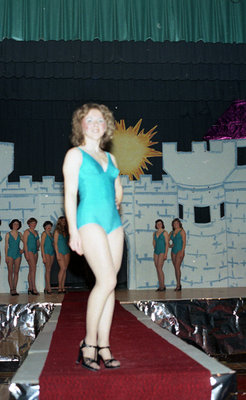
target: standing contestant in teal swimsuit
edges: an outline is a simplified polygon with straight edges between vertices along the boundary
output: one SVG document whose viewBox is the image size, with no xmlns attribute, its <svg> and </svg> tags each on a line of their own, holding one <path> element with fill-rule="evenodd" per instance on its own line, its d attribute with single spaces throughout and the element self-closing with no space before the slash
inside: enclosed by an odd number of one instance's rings
<svg viewBox="0 0 246 400">
<path fill-rule="evenodd" d="M 51 268 L 54 261 L 54 253 L 55 255 L 54 246 L 54 239 L 52 235 L 51 230 L 53 225 L 51 221 L 45 221 L 43 225 L 44 231 L 41 236 L 41 251 L 43 262 L 45 266 L 45 286 L 44 293 L 50 294 L 53 292 L 51 291 L 50 278 Z"/>
<path fill-rule="evenodd" d="M 168 242 L 169 244 L 168 238 L 168 234 L 165 230 L 165 228 L 163 220 L 159 219 L 154 222 L 156 223 L 155 224 L 156 232 L 153 233 L 153 237 L 154 257 L 154 263 L 157 271 L 157 275 L 159 284 L 157 291 L 165 291 L 166 289 L 165 282 L 165 278 L 163 270 L 164 261 L 167 259 L 168 247 Z"/>
<path fill-rule="evenodd" d="M 38 232 L 35 229 L 37 224 L 37 220 L 33 217 L 27 220 L 27 225 L 30 227 L 24 231 L 23 237 L 25 256 L 29 266 L 28 283 L 29 283 L 28 294 L 37 295 L 39 294 L 36 287 L 36 272 L 38 256 L 38 252 L 40 245 Z"/>
<path fill-rule="evenodd" d="M 69 237 L 68 232 L 67 222 L 65 217 L 61 215 L 58 219 L 56 227 L 54 233 L 54 245 L 56 253 L 57 260 L 60 268 L 58 275 L 58 293 L 65 293 L 65 287 L 66 273 L 70 260 L 70 250 L 68 244 Z"/>
<path fill-rule="evenodd" d="M 181 282 L 181 265 L 185 254 L 186 240 L 186 234 L 182 226 L 182 225 L 181 221 L 177 218 L 175 218 L 172 222 L 172 226 L 173 230 L 169 233 L 169 241 L 172 241 L 172 244 L 170 244 L 171 249 L 172 247 L 171 256 L 174 267 L 177 284 L 176 285 L 175 291 L 181 291 L 182 287 Z"/>
<path fill-rule="evenodd" d="M 123 193 L 118 170 L 114 156 L 104 151 L 105 144 L 111 139 L 115 128 L 113 115 L 106 106 L 95 104 L 85 104 L 73 113 L 72 126 L 72 142 L 75 147 L 69 150 L 66 155 L 63 166 L 65 189 L 65 209 L 68 222 L 70 238 L 70 248 L 80 254 L 84 254 L 95 276 L 96 283 L 92 290 L 88 299 L 86 320 L 86 336 L 80 343 L 78 363 L 82 360 L 82 365 L 87 368 L 96 371 L 100 369 L 100 359 L 106 368 L 116 368 L 120 366 L 120 362 L 112 357 L 109 342 L 109 338 L 115 302 L 115 294 L 114 290 L 117 282 L 117 274 L 121 265 L 124 235 L 118 209 L 122 199 Z M 77 194 L 78 190 L 80 195 L 80 202 L 77 211 Z"/>
<path fill-rule="evenodd" d="M 9 224 L 11 231 L 6 234 L 5 239 L 5 259 L 8 269 L 8 281 L 10 289 L 10 295 L 14 296 L 18 295 L 17 291 L 16 291 L 18 280 L 19 271 L 21 262 L 21 255 L 24 251 L 20 249 L 20 241 L 23 241 L 22 233 L 18 232 L 22 225 L 18 219 L 13 219 Z"/>
</svg>

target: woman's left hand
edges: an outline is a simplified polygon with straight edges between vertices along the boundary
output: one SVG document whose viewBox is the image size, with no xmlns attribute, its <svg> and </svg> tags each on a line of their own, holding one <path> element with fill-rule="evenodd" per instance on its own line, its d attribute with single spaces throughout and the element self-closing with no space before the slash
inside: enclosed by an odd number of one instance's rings
<svg viewBox="0 0 246 400">
<path fill-rule="evenodd" d="M 69 244 L 70 248 L 74 251 L 79 255 L 81 255 L 83 254 L 83 250 L 80 236 L 78 231 L 71 233 L 70 235 Z"/>
</svg>

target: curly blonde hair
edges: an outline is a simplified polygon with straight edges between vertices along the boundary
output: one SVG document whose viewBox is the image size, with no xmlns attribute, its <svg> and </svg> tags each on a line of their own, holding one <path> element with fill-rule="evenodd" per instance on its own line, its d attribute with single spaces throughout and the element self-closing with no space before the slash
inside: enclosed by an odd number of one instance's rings
<svg viewBox="0 0 246 400">
<path fill-rule="evenodd" d="M 112 113 L 107 106 L 102 104 L 92 103 L 87 103 L 78 108 L 73 114 L 72 119 L 72 132 L 70 136 L 71 141 L 74 146 L 79 146 L 85 144 L 84 134 L 82 130 L 82 120 L 88 113 L 92 109 L 96 109 L 100 111 L 107 124 L 107 129 L 100 141 L 100 148 L 104 148 L 105 144 L 111 140 L 113 136 L 113 133 L 115 129 L 115 121 Z"/>
</svg>

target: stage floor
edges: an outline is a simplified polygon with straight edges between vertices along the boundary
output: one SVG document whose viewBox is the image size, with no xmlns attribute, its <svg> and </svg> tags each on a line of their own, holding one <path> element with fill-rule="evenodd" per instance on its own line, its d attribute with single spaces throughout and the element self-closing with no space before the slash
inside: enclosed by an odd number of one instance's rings
<svg viewBox="0 0 246 400">
<path fill-rule="evenodd" d="M 175 300 L 200 299 L 237 298 L 246 297 L 246 287 L 234 287 L 232 288 L 201 288 L 183 289 L 179 292 L 175 292 L 174 289 L 168 289 L 164 292 L 156 292 L 155 289 L 143 290 L 116 289 L 116 299 L 123 304 L 127 304 L 142 300 L 155 300 L 159 301 L 164 300 Z M 22 293 L 18 296 L 12 296 L 8 293 L 0 293 L 0 304 L 24 304 L 30 302 L 42 302 L 40 303 L 49 302 L 59 304 L 62 302 L 64 295 L 57 293 L 57 290 L 53 290 L 51 295 L 44 294 L 43 292 L 38 295 L 39 296 L 27 295 L 27 293 Z M 73 288 L 71 291 L 79 291 L 80 289 Z"/>
</svg>

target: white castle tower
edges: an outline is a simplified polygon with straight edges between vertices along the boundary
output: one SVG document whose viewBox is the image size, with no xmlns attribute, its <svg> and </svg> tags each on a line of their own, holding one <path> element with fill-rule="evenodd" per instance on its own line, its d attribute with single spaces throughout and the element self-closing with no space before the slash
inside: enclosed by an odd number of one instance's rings
<svg viewBox="0 0 246 400">
<path fill-rule="evenodd" d="M 210 151 L 206 151 L 206 142 L 192 142 L 192 152 L 177 152 L 176 143 L 163 143 L 163 168 L 173 179 L 177 186 L 177 196 L 179 211 L 182 215 L 184 227 L 187 233 L 187 244 L 182 273 L 182 280 L 187 282 L 187 287 L 229 286 L 231 282 L 232 272 L 229 262 L 231 256 L 227 238 L 229 232 L 234 231 L 231 224 L 235 209 L 234 205 L 230 208 L 228 202 L 229 198 L 228 187 L 234 185 L 228 183 L 232 176 L 238 176 L 237 171 L 236 158 L 237 144 L 235 140 L 228 141 L 210 141 Z M 235 253 L 237 247 L 234 239 Z M 244 168 L 244 182 L 246 176 Z M 229 244 L 233 242 L 230 237 Z"/>
<path fill-rule="evenodd" d="M 236 169 L 235 169 L 225 182 L 226 206 L 227 237 L 228 270 L 230 278 L 230 286 L 246 286 L 246 165 L 237 165 Z M 233 140 L 234 144 L 235 142 L 236 152 L 241 150 L 244 151 L 244 159 L 246 152 L 246 139 Z M 215 142 L 213 146 L 219 146 Z"/>
</svg>

